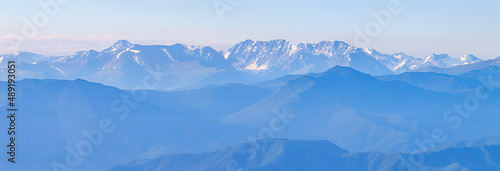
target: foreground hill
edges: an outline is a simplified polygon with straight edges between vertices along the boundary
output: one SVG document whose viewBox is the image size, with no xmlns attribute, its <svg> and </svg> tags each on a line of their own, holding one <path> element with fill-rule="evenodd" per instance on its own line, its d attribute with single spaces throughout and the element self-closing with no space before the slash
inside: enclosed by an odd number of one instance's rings
<svg viewBox="0 0 500 171">
<path fill-rule="evenodd" d="M 496 170 L 500 169 L 500 144 L 475 147 L 465 147 L 449 148 L 434 152 L 414 154 L 412 155 L 426 155 L 423 163 L 416 165 L 412 165 L 408 160 L 410 154 L 401 153 L 385 154 L 376 152 L 356 153 L 351 153 L 327 141 L 301 141 L 282 139 L 266 139 L 254 142 L 246 143 L 230 146 L 214 152 L 199 154 L 180 154 L 164 156 L 150 160 L 138 161 L 124 165 L 114 167 L 109 169 L 110 171 L 127 170 L 215 170 L 328 170 L 332 171 L 337 170 L 440 170 Z"/>
<path fill-rule="evenodd" d="M 222 116 L 240 110 L 259 101 L 270 93 L 270 90 L 235 84 L 190 91 L 173 92 L 147 91 L 140 95 L 142 100 L 137 100 L 138 96 L 134 96 L 131 92 L 82 80 L 67 81 L 61 80 L 28 80 L 17 81 L 17 96 L 16 101 L 19 109 L 16 126 L 18 131 L 17 138 L 18 154 L 24 154 L 16 165 L 10 165 L 4 159 L 0 170 L 50 170 L 54 161 L 69 166 L 66 159 L 73 154 L 68 148 L 76 150 L 82 142 L 87 142 L 90 138 L 84 133 L 99 130 L 101 122 L 108 121 L 112 122 L 113 132 L 103 133 L 101 144 L 92 145 L 91 153 L 83 158 L 79 165 L 71 168 L 78 170 L 100 170 L 105 167 L 120 164 L 127 161 L 154 157 L 167 154 L 183 152 L 199 152 L 206 151 L 244 140 L 253 130 L 245 127 L 220 125 L 218 121 Z M 7 98 L 0 99 L 2 109 L 6 110 Z M 0 135 L 0 139 L 8 139 L 6 132 Z M 1 85 L 6 87 L 6 83 L 2 81 Z"/>
</svg>

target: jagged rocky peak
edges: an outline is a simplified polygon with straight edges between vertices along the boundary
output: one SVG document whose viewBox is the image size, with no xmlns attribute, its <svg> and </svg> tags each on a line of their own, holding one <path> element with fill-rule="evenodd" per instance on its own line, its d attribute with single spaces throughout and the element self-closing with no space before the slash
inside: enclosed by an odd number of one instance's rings
<svg viewBox="0 0 500 171">
<path fill-rule="evenodd" d="M 243 54 L 255 53 L 259 54 L 276 55 L 278 56 L 288 54 L 293 54 L 305 48 L 303 44 L 298 44 L 287 41 L 283 39 L 279 39 L 267 41 L 255 41 L 248 39 L 237 44 L 231 48 L 230 48 L 228 52 L 232 54 L 240 55 Z"/>
<path fill-rule="evenodd" d="M 325 47 L 337 49 L 347 47 L 351 47 L 350 45 L 344 42 L 340 41 L 322 41 L 318 43 L 316 47 Z"/>
<path fill-rule="evenodd" d="M 460 57 L 461 62 L 462 61 L 468 63 L 472 63 L 482 61 L 482 60 L 471 54 L 466 54 Z"/>
<path fill-rule="evenodd" d="M 436 60 L 450 58 L 447 54 L 437 54 L 433 53 L 429 55 L 426 59 L 426 60 L 430 59 L 428 60 L 433 59 L 438 59 Z"/>
<path fill-rule="evenodd" d="M 114 49 L 130 48 L 132 48 L 134 44 L 133 44 L 126 40 L 120 40 L 116 42 L 112 47 Z"/>
<path fill-rule="evenodd" d="M 398 52 L 400 53 L 393 54 L 394 57 L 401 60 L 404 60 L 408 58 L 413 58 L 415 57 L 406 54 L 402 52 Z"/>
</svg>

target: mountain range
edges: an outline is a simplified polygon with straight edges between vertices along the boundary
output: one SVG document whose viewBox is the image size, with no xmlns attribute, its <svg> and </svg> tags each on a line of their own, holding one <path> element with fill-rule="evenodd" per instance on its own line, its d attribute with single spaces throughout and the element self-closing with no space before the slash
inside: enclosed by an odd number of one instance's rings
<svg viewBox="0 0 500 171">
<path fill-rule="evenodd" d="M 467 54 L 459 58 L 452 58 L 445 54 L 432 54 L 424 59 L 417 58 L 401 53 L 389 55 L 380 53 L 372 49 L 354 47 L 340 41 L 323 41 L 315 44 L 307 43 L 294 43 L 284 40 L 258 41 L 246 40 L 237 44 L 226 51 L 218 51 L 208 46 L 202 47 L 177 44 L 169 46 L 159 45 L 144 45 L 134 44 L 122 39 L 110 47 L 99 52 L 95 50 L 80 51 L 66 56 L 48 56 L 25 52 L 18 52 L 4 55 L 0 55 L 0 72 L 6 72 L 6 61 L 10 59 L 18 60 L 19 71 L 18 78 L 56 79 L 73 80 L 78 78 L 113 86 L 123 89 L 133 89 L 144 80 L 144 75 L 153 71 L 160 74 L 165 79 L 159 87 L 163 90 L 169 90 L 191 88 L 209 84 L 242 83 L 246 84 L 266 81 L 292 74 L 318 73 L 323 72 L 334 66 L 348 66 L 362 72 L 376 76 L 396 74 L 414 71 L 432 71 L 471 64 L 480 64 L 482 60 L 472 55 Z"/>
<path fill-rule="evenodd" d="M 436 143 L 432 153 L 418 170 L 497 170 L 500 159 L 498 155 L 498 129 L 500 92 L 494 90 L 500 86 L 500 58 L 483 61 L 471 55 L 465 55 L 460 58 L 452 58 L 445 54 L 432 54 L 422 59 L 399 53 L 391 55 L 380 53 L 372 49 L 357 48 L 340 41 L 325 41 L 314 44 L 289 42 L 284 40 L 260 41 L 245 40 L 226 51 L 217 51 L 210 47 L 198 47 L 179 44 L 169 45 L 140 45 L 123 40 L 102 51 L 86 50 L 66 56 L 46 56 L 25 52 L 21 52 L 0 56 L 0 71 L 5 73 L 7 60 L 17 60 L 16 100 L 19 111 L 19 129 L 18 153 L 23 155 L 21 164 L 10 167 L 5 160 L 0 170 L 48 170 L 56 164 L 69 166 L 68 156 L 90 137 L 85 134 L 98 128 L 103 120 L 110 120 L 117 129 L 103 135 L 102 143 L 92 146 L 91 151 L 73 170 L 102 170 L 108 168 L 112 170 L 219 170 L 236 161 L 238 168 L 245 170 L 274 170 L 278 169 L 321 170 L 392 170 L 401 165 L 400 160 L 414 154 L 422 154 L 419 142 L 433 137 L 434 130 L 441 130 L 448 137 L 444 141 Z M 251 161 L 246 160 L 240 149 L 257 144 L 261 147 Z M 4 95 L 0 100 L 4 111 L 8 100 Z M 150 87 L 152 77 L 158 81 L 158 85 Z M 0 139 L 8 139 L 7 134 L 0 134 Z M 7 87 L 7 82 L 0 81 L 0 85 Z M 7 89 L 0 89 L 6 95 Z"/>
<path fill-rule="evenodd" d="M 324 72 L 285 76 L 274 80 L 248 85 L 233 83 L 221 85 L 210 85 L 195 89 L 178 91 L 165 91 L 145 90 L 145 100 L 137 101 L 132 95 L 134 91 L 121 89 L 83 80 L 26 79 L 16 82 L 19 93 L 17 97 L 20 111 L 18 129 L 23 131 L 19 138 L 23 140 L 18 142 L 20 154 L 31 154 L 23 157 L 24 164 L 16 165 L 18 170 L 30 170 L 38 168 L 51 168 L 54 161 L 65 165 L 69 148 L 77 148 L 79 143 L 88 138 L 81 132 L 95 130 L 103 119 L 110 119 L 116 127 L 116 131 L 104 135 L 102 143 L 92 147 L 93 151 L 75 170 L 100 170 L 130 162 L 150 160 L 162 156 L 185 153 L 196 154 L 216 151 L 233 144 L 268 137 L 270 133 L 262 135 L 262 131 L 271 128 L 271 122 L 276 128 L 283 127 L 278 131 L 272 132 L 273 137 L 300 140 L 326 140 L 341 148 L 353 153 L 377 152 L 385 154 L 408 153 L 420 148 L 414 141 L 432 137 L 429 133 L 436 128 L 442 128 L 448 138 L 443 144 L 500 134 L 496 124 L 500 117 L 497 113 L 500 95 L 494 91 L 488 98 L 480 100 L 480 105 L 468 118 L 462 120 L 463 125 L 456 130 L 451 127 L 455 124 L 443 120 L 443 113 L 460 103 L 476 90 L 475 85 L 484 86 L 483 83 L 467 79 L 469 75 L 475 75 L 482 70 L 476 70 L 457 76 L 437 74 L 412 75 L 409 80 L 405 74 L 397 75 L 392 78 L 373 77 L 348 67 L 336 66 Z M 435 80 L 443 78 L 452 80 L 423 85 L 418 80 L 424 79 Z M 119 119 L 127 105 L 128 118 Z M 0 139 L 7 139 L 7 134 L 0 134 Z M 13 169 L 4 164 L 0 169 Z M 7 104 L 5 96 L 0 102 Z M 314 150 L 315 146 L 303 148 Z M 460 166 L 468 167 L 461 162 Z M 6 82 L 0 82 L 5 87 Z"/>
<path fill-rule="evenodd" d="M 328 141 L 313 141 L 278 139 L 265 139 L 252 142 L 244 143 L 227 147 L 214 152 L 198 154 L 177 154 L 164 156 L 149 160 L 136 161 L 126 164 L 109 168 L 108 171 L 147 170 L 328 170 L 332 171 L 337 170 L 433 170 L 437 171 L 454 170 L 500 170 L 500 144 L 482 144 L 475 147 L 451 147 L 431 152 L 414 154 L 402 153 L 395 153 L 385 154 L 377 152 L 352 153 L 339 147 Z M 424 162 L 418 165 L 412 165 L 409 161 L 409 155 L 419 155 L 426 156 Z M 253 149 L 252 153 L 246 153 L 245 149 Z"/>
</svg>

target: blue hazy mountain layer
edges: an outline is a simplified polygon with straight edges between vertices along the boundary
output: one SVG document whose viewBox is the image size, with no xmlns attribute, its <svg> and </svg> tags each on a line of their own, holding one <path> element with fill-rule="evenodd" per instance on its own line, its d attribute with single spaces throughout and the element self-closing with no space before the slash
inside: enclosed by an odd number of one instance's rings
<svg viewBox="0 0 500 171">
<path fill-rule="evenodd" d="M 217 51 L 208 46 L 192 46 L 180 44 L 168 45 L 146 45 L 134 44 L 125 40 L 120 40 L 108 48 L 101 51 L 91 50 L 79 51 L 69 55 L 61 56 L 51 56 L 22 52 L 0 55 L 0 72 L 6 73 L 6 62 L 10 60 L 16 60 L 19 70 L 18 78 L 72 80 L 77 79 L 82 79 L 116 87 L 122 89 L 134 89 L 136 84 L 143 81 L 144 76 L 152 71 L 158 72 L 164 79 L 160 84 L 160 90 L 183 90 L 197 88 L 208 84 L 219 85 L 230 83 L 252 84 L 275 79 L 284 76 L 323 72 L 334 66 L 346 66 L 351 67 L 361 72 L 376 76 L 418 71 L 430 71 L 455 75 L 491 66 L 498 66 L 498 58 L 484 61 L 472 55 L 467 54 L 459 58 L 453 58 L 445 54 L 431 54 L 424 59 L 416 58 L 403 53 L 389 54 L 383 54 L 372 49 L 358 48 L 341 41 L 324 41 L 317 43 L 294 43 L 284 40 L 259 41 L 247 40 L 238 43 L 226 51 Z"/>
<path fill-rule="evenodd" d="M 473 92 L 448 93 L 425 90 L 406 82 L 396 81 L 383 81 L 348 67 L 335 67 L 323 73 L 289 76 L 259 84 L 250 85 L 234 84 L 216 85 L 193 90 L 163 92 L 150 90 L 140 91 L 121 90 L 117 88 L 79 79 L 71 81 L 59 80 L 39 80 L 29 79 L 18 81 L 18 103 L 19 154 L 30 154 L 22 156 L 22 161 L 12 168 L 4 162 L 0 169 L 22 169 L 50 168 L 54 162 L 65 164 L 69 153 L 67 147 L 76 149 L 78 144 L 89 138 L 82 132 L 95 130 L 103 120 L 108 119 L 112 121 L 115 130 L 104 134 L 102 143 L 92 146 L 92 151 L 74 170 L 97 170 L 123 164 L 132 161 L 151 159 L 171 154 L 208 152 L 222 149 L 226 146 L 246 141 L 251 137 L 258 137 L 260 132 L 269 126 L 277 112 L 286 113 L 292 116 L 281 131 L 274 132 L 274 137 L 304 140 L 326 140 L 354 153 L 375 151 L 387 153 L 408 152 L 420 149 L 415 141 L 429 138 L 433 129 L 440 128 L 446 133 L 447 139 L 443 144 L 456 141 L 500 134 L 497 126 L 500 97 L 497 91 L 488 97 L 479 101 L 479 107 L 473 111 L 469 117 L 460 119 L 462 124 L 456 129 L 451 128 L 457 123 L 444 120 L 442 115 L 457 104 L 462 104 Z M 140 93 L 144 99 L 139 101 L 133 93 Z M 0 134 L 0 139 L 7 139 L 6 134 Z M 460 116 L 456 113 L 452 113 L 453 119 Z M 1 99 L 2 104 L 7 104 L 7 99 Z M 452 82 L 444 82 L 436 86 L 445 85 Z M 426 75 L 425 78 L 432 79 L 433 75 Z"/>
<path fill-rule="evenodd" d="M 425 160 L 417 165 L 411 165 L 408 161 L 410 154 L 404 153 L 397 153 L 385 154 L 377 152 L 351 153 L 335 145 L 328 141 L 315 141 L 276 139 L 267 139 L 254 142 L 244 143 L 227 147 L 214 152 L 198 154 L 178 154 L 165 156 L 150 160 L 136 161 L 135 162 L 114 167 L 109 169 L 110 171 L 143 170 L 332 170 L 431 170 L 500 170 L 500 144 L 473 147 L 465 147 L 449 148 L 438 151 L 426 153 L 412 154 L 410 155 L 425 155 Z M 246 149 L 251 149 L 252 153 L 246 153 Z"/>
<path fill-rule="evenodd" d="M 449 93 L 459 92 L 470 91 L 483 85 L 482 84 L 481 81 L 477 80 L 478 77 L 453 76 L 453 75 L 440 74 L 432 72 L 407 72 L 402 74 L 396 75 L 390 75 L 375 77 L 383 81 L 402 81 L 423 89 L 439 92 L 451 92 Z"/>
<path fill-rule="evenodd" d="M 69 81 L 53 80 L 23 80 L 17 82 L 18 93 L 16 101 L 19 109 L 18 116 L 18 154 L 24 154 L 15 166 L 21 169 L 50 168 L 53 161 L 65 164 L 68 155 L 67 146 L 75 149 L 80 142 L 90 139 L 82 133 L 98 129 L 100 122 L 106 119 L 110 119 L 116 129 L 112 133 L 104 134 L 102 143 L 93 146 L 92 153 L 79 165 L 86 169 L 94 169 L 139 158 L 149 158 L 156 155 L 190 151 L 196 152 L 216 149 L 231 142 L 236 143 L 245 138 L 253 129 L 237 126 L 219 124 L 217 116 L 223 116 L 242 109 L 258 101 L 269 94 L 270 90 L 242 85 L 232 84 L 201 90 L 178 92 L 171 92 L 145 91 L 145 101 L 136 101 L 129 91 L 125 91 L 112 87 L 80 80 Z M 0 168 L 11 169 L 9 165 L 5 162 Z M 7 134 L 1 134 L 0 138 L 8 140 Z M 2 104 L 8 104 L 6 99 L 2 99 Z M 7 86 L 3 81 L 2 86 Z M 4 111 L 7 106 L 3 105 Z"/>
<path fill-rule="evenodd" d="M 428 132 L 432 132 L 436 128 L 443 129 L 453 141 L 497 134 L 494 122 L 498 117 L 497 110 L 494 104 L 500 102 L 499 93 L 492 93 L 487 99 L 479 102 L 481 106 L 471 113 L 471 119 L 458 119 L 462 124 L 455 130 L 456 121 L 449 121 L 450 114 L 444 115 L 449 110 L 453 110 L 454 105 L 462 105 L 472 92 L 460 93 L 444 93 L 424 90 L 404 82 L 396 81 L 382 81 L 347 67 L 335 67 L 321 74 L 303 76 L 291 81 L 261 101 L 243 110 L 225 117 L 221 121 L 226 124 L 233 125 L 244 125 L 259 128 L 265 127 L 274 115 L 273 108 L 286 108 L 289 112 L 294 114 L 295 118 L 286 127 L 285 131 L 280 132 L 280 136 L 295 139 L 326 139 L 350 151 L 357 152 L 362 151 L 407 152 L 417 149 L 414 141 L 428 137 Z"/>
<path fill-rule="evenodd" d="M 461 65 L 448 68 L 441 68 L 433 66 L 424 67 L 417 70 L 415 71 L 422 72 L 431 72 L 442 73 L 452 75 L 458 75 L 463 74 L 470 71 L 477 70 L 478 70 L 492 66 L 500 66 L 500 57 L 499 57 L 492 59 L 478 62 L 466 65 Z"/>
</svg>

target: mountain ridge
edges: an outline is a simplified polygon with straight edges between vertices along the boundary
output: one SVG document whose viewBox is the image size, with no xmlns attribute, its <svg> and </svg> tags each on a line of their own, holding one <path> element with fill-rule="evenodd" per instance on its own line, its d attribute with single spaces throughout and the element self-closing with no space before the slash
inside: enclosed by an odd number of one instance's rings
<svg viewBox="0 0 500 171">
<path fill-rule="evenodd" d="M 150 160 L 139 161 L 106 169 L 110 171 L 117 170 L 403 170 L 407 169 L 414 170 L 465 170 L 469 169 L 476 170 L 495 170 L 500 169 L 500 156 L 494 152 L 500 152 L 500 145 L 489 145 L 478 148 L 462 147 L 455 147 L 447 148 L 431 153 L 419 152 L 421 153 L 392 153 L 388 154 L 376 152 L 353 153 L 342 149 L 329 141 L 313 141 L 278 139 L 264 139 L 230 146 L 210 153 L 194 154 L 177 154 L 165 156 Z M 410 155 L 427 155 L 421 164 L 416 165 L 409 162 Z M 488 161 L 482 161 L 473 157 L 488 157 Z M 244 150 L 249 150 L 253 153 L 248 153 Z M 462 154 L 472 155 L 472 158 Z"/>
<path fill-rule="evenodd" d="M 102 51 L 90 50 L 79 51 L 65 56 L 48 56 L 25 52 L 14 53 L 0 56 L 0 72 L 6 72 L 4 59 L 16 59 L 20 64 L 20 78 L 46 78 L 71 80 L 79 78 L 114 86 L 124 89 L 134 89 L 131 85 L 141 81 L 151 68 L 162 68 L 162 76 L 168 79 L 159 87 L 164 90 L 180 89 L 188 87 L 196 87 L 206 84 L 223 84 L 231 82 L 240 83 L 255 83 L 270 80 L 292 74 L 320 73 L 334 66 L 348 66 L 365 73 L 377 76 L 421 70 L 427 67 L 448 67 L 465 64 L 474 64 L 479 63 L 480 59 L 472 55 L 467 54 L 459 58 L 452 58 L 446 55 L 438 55 L 432 54 L 424 60 L 400 53 L 390 55 L 380 53 L 375 50 L 358 48 L 341 41 L 323 41 L 316 43 L 295 43 L 282 39 L 267 41 L 254 41 L 249 39 L 238 43 L 226 51 L 218 51 L 208 46 L 192 46 L 180 44 L 168 45 L 145 45 L 135 44 L 125 40 L 120 40 Z"/>
</svg>

